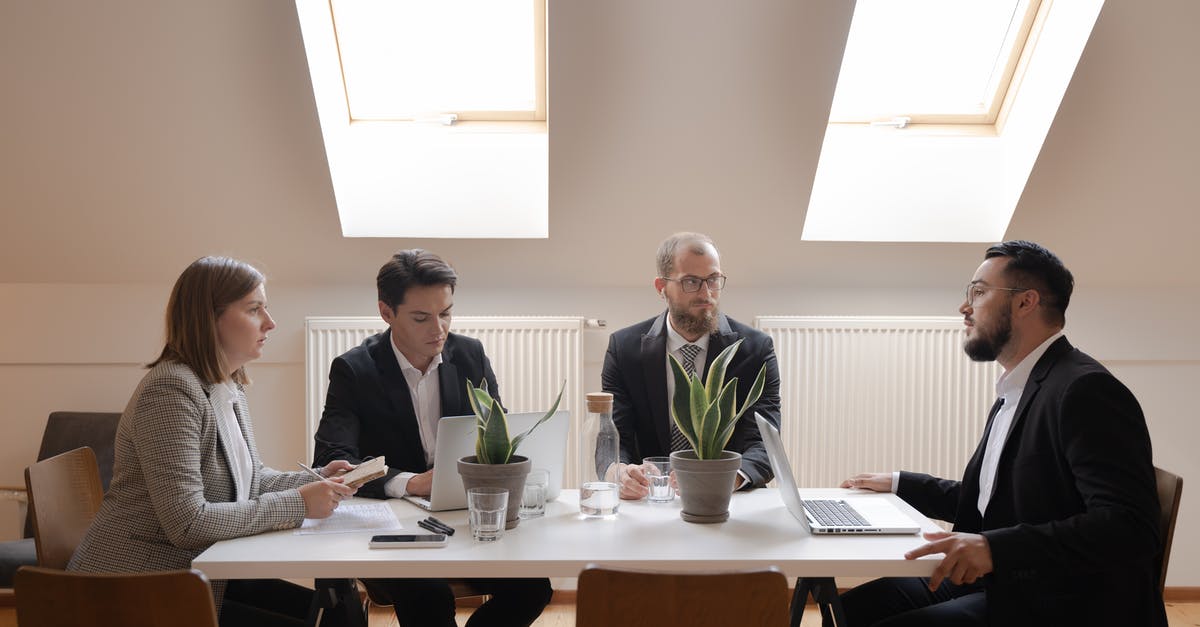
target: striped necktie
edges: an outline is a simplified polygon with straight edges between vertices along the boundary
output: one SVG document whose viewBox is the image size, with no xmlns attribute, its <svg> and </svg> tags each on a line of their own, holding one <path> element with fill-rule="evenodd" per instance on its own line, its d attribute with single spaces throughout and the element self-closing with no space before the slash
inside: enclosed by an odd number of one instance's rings
<svg viewBox="0 0 1200 627">
<path fill-rule="evenodd" d="M 689 379 L 696 373 L 695 363 L 695 359 L 701 350 L 700 347 L 694 344 L 686 344 L 678 350 L 682 357 L 681 364 Z M 678 428 L 673 419 L 671 422 L 671 452 L 690 449 L 693 448 L 686 438 Z"/>
</svg>

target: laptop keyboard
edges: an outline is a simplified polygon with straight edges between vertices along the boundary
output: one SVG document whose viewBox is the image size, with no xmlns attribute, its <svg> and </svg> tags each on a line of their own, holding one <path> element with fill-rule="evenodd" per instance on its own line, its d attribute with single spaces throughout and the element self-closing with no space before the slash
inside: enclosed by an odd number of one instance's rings
<svg viewBox="0 0 1200 627">
<path fill-rule="evenodd" d="M 851 506 L 843 500 L 837 499 L 815 499 L 803 501 L 805 509 L 821 526 L 867 526 L 868 522 Z"/>
</svg>

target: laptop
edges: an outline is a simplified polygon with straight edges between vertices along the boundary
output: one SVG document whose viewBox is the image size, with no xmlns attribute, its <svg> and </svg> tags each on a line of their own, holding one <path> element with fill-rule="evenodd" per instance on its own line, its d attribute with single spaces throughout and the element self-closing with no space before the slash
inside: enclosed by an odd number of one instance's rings
<svg viewBox="0 0 1200 627">
<path fill-rule="evenodd" d="M 785 506 L 807 532 L 818 534 L 917 534 L 921 526 L 886 499 L 871 497 L 854 497 L 801 500 L 789 460 L 786 456 L 779 431 L 770 423 L 756 412 L 755 416 Z"/>
<path fill-rule="evenodd" d="M 435 450 L 431 492 L 428 498 L 410 495 L 402 497 L 428 511 L 467 509 L 465 490 L 457 468 L 457 459 L 475 454 L 476 432 L 476 416 L 443 417 L 439 420 Z M 567 434 L 570 420 L 568 410 L 559 410 L 521 443 L 515 454 L 530 458 L 532 468 L 545 468 L 550 476 L 546 499 L 551 500 L 557 497 L 561 489 L 567 445 Z M 546 412 L 507 413 L 509 435 L 514 437 L 528 430 Z"/>
</svg>

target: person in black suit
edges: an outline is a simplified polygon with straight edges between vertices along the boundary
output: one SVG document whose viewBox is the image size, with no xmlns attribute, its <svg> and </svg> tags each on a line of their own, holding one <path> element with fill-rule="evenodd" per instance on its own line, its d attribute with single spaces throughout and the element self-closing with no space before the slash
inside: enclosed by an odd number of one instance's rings
<svg viewBox="0 0 1200 627">
<path fill-rule="evenodd" d="M 449 265 L 428 250 L 402 250 L 381 267 L 377 279 L 379 313 L 390 328 L 333 360 L 324 411 L 315 438 L 315 464 L 321 465 L 329 460 L 344 459 L 356 463 L 373 456 L 387 456 L 388 475 L 363 485 L 357 494 L 377 498 L 430 495 L 433 463 L 454 464 L 456 460 L 434 460 L 437 422 L 441 417 L 472 414 L 465 387 L 469 381 L 476 385 L 485 380 L 491 393 L 499 400 L 499 386 L 480 341 L 449 332 L 457 274 Z M 450 627 L 455 624 L 454 598 L 448 583 L 440 579 L 362 580 L 375 600 L 392 604 L 401 627 L 434 625 Z M 467 622 L 474 627 L 490 625 L 525 626 L 535 621 L 553 595 L 548 579 L 472 579 L 473 586 L 493 596 Z"/>
<path fill-rule="evenodd" d="M 961 308 L 966 324 L 965 352 L 973 361 L 999 361 L 1005 371 L 997 383 L 998 398 L 989 416 L 982 439 L 958 482 L 910 472 L 855 475 L 841 486 L 894 492 L 928 517 L 954 522 L 953 532 L 925 533 L 926 544 L 906 554 L 909 559 L 935 554 L 945 555 L 931 578 L 879 579 L 847 592 L 841 597 L 850 626 L 957 625 L 1130 625 L 1165 627 L 1167 622 L 1158 584 L 1159 511 L 1149 435 L 1140 406 L 1130 391 L 1094 359 L 1074 348 L 1062 333 L 1073 284 L 1072 275 L 1053 253 L 1032 242 L 1010 241 L 990 247 L 969 285 Z"/>
<path fill-rule="evenodd" d="M 740 339 L 744 340 L 729 365 L 725 380 L 738 376 L 737 403 L 743 403 L 760 369 L 766 364 L 765 386 L 759 401 L 740 418 L 726 449 L 741 453 L 742 459 L 736 489 L 751 489 L 765 485 L 774 477 L 753 415 L 757 412 L 778 427 L 780 420 L 779 374 L 771 337 L 721 314 L 717 305 L 726 280 L 720 269 L 719 254 L 711 239 L 702 234 L 685 232 L 672 235 L 659 246 L 654 288 L 667 303 L 667 311 L 641 323 L 616 331 L 610 338 L 602 372 L 602 389 L 613 394 L 613 419 L 619 433 L 621 463 L 621 498 L 638 500 L 648 494 L 648 482 L 639 465 L 644 457 L 668 455 L 672 451 L 691 448 L 670 419 L 668 404 L 675 382 L 669 375 L 668 351 L 687 368 L 689 355 L 700 378 L 707 376 L 707 366 L 723 349 Z"/>
</svg>

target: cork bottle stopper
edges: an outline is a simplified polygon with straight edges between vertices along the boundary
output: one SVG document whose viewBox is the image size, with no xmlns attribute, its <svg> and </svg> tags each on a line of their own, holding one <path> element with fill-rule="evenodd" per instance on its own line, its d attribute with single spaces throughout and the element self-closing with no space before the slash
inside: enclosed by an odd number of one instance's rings
<svg viewBox="0 0 1200 627">
<path fill-rule="evenodd" d="M 611 413 L 613 405 L 613 394 L 604 392 L 586 393 L 587 408 L 589 413 Z"/>
</svg>

